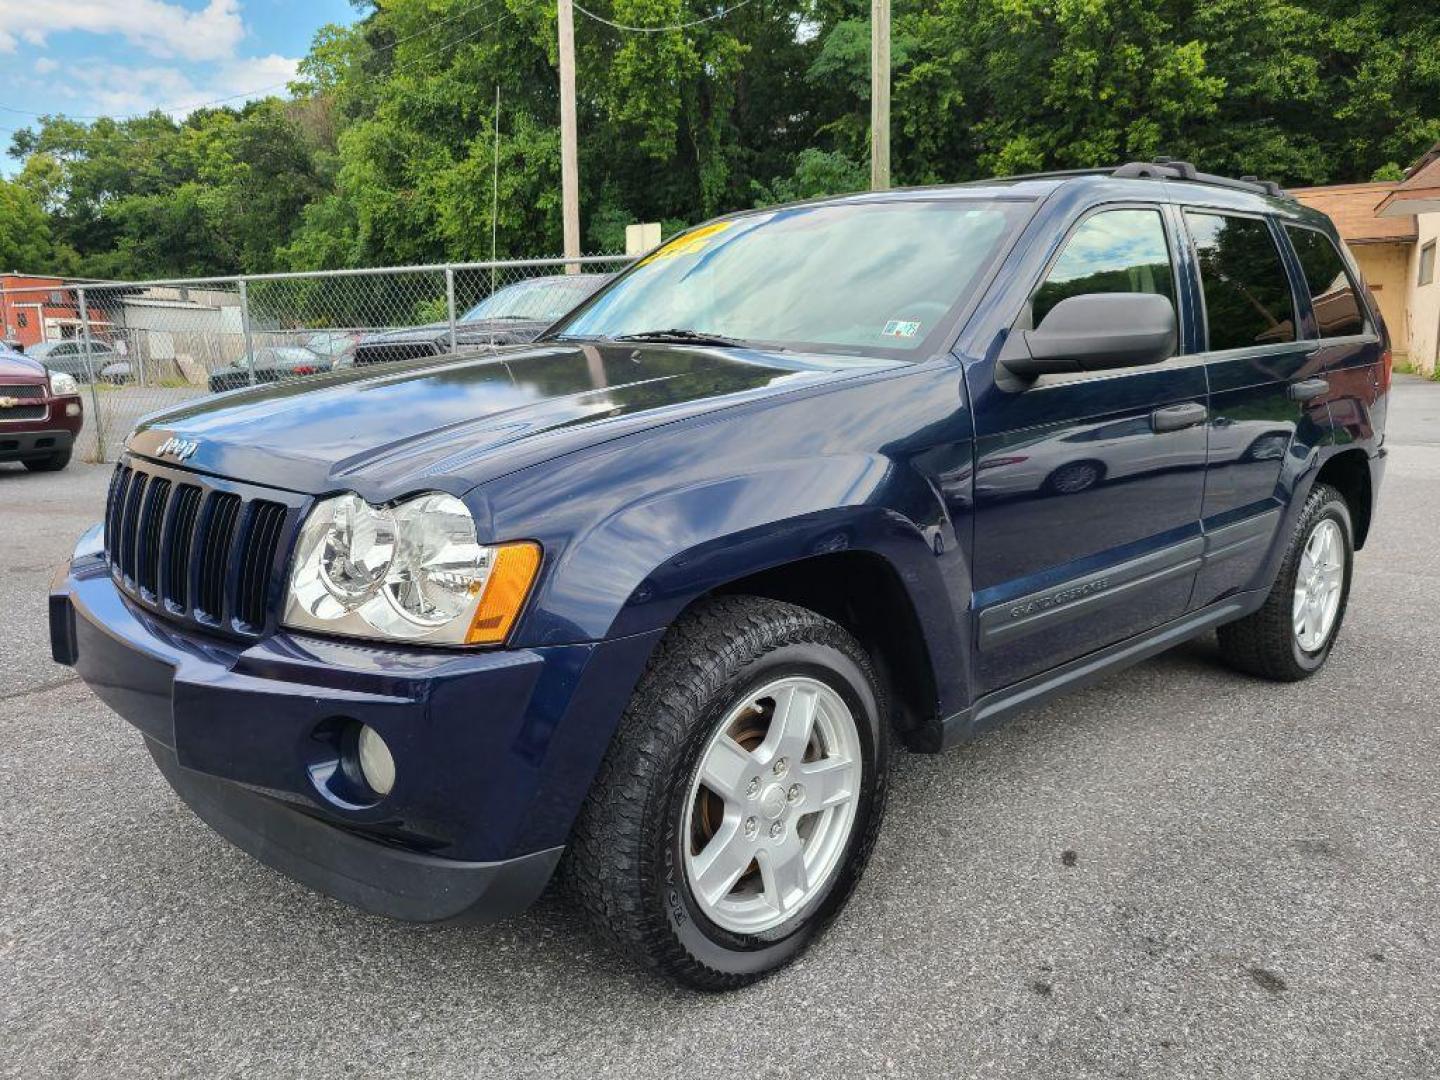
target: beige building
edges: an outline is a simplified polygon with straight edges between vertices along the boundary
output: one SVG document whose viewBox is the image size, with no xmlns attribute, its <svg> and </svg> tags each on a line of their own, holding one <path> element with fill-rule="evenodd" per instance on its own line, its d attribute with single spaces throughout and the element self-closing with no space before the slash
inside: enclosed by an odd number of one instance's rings
<svg viewBox="0 0 1440 1080">
<path fill-rule="evenodd" d="M 1440 242 L 1440 143 L 1410 168 L 1404 181 L 1351 184 L 1289 190 L 1300 201 L 1330 216 L 1353 253 L 1391 333 L 1393 352 L 1407 358 L 1416 369 L 1432 374 L 1440 369 L 1440 279 L 1437 275 L 1436 255 Z"/>
<path fill-rule="evenodd" d="M 1411 250 L 1407 270 L 1408 289 L 1407 320 L 1410 360 L 1417 368 L 1435 374 L 1440 371 L 1440 276 L 1437 272 L 1437 250 L 1440 246 L 1440 143 L 1409 170 L 1406 179 L 1378 205 L 1378 215 L 1385 220 L 1415 220 L 1418 234 Z"/>
</svg>

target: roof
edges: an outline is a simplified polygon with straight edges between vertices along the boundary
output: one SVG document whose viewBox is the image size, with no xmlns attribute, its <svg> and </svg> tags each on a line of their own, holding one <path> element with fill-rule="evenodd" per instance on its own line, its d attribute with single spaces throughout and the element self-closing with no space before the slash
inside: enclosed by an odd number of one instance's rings
<svg viewBox="0 0 1440 1080">
<path fill-rule="evenodd" d="M 1378 210 L 1382 216 L 1391 217 L 1440 212 L 1440 143 L 1437 143 L 1411 167 L 1405 179 L 1385 199 Z"/>
<path fill-rule="evenodd" d="M 1329 216 L 1344 240 L 1351 245 L 1374 243 L 1408 243 L 1417 240 L 1417 226 L 1413 213 L 1407 211 L 1382 217 L 1377 211 L 1383 201 L 1402 185 L 1398 182 L 1388 181 L 1289 189 L 1289 193 L 1301 203 Z"/>
</svg>

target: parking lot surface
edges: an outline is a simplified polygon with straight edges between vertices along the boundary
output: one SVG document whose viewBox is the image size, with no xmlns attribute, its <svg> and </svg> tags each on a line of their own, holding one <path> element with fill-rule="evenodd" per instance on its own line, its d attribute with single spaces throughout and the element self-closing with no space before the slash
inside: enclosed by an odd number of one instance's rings
<svg viewBox="0 0 1440 1080">
<path fill-rule="evenodd" d="M 0 1075 L 20 1077 L 288 1076 L 721 1077 L 1436 1077 L 1440 1064 L 1440 384 L 1398 378 L 1391 416 L 1389 473 L 1372 540 L 1359 558 L 1348 620 L 1326 671 L 1296 687 L 1260 683 L 1221 669 L 1206 638 L 1020 717 L 1004 729 L 943 757 L 898 756 L 890 810 L 870 871 L 840 921 L 801 962 L 758 986 L 719 998 L 679 991 L 629 967 L 594 940 L 560 898 L 503 925 L 470 929 L 414 929 L 357 913 L 279 877 L 213 835 L 167 789 L 133 731 L 48 658 L 44 590 L 51 571 L 101 509 L 109 469 L 79 464 L 54 477 L 0 465 L 0 1009 Z"/>
</svg>

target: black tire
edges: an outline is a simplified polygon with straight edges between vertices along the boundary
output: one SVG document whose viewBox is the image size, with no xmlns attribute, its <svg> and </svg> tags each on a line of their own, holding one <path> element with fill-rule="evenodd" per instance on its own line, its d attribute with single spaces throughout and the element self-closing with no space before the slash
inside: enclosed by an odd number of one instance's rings
<svg viewBox="0 0 1440 1080">
<path fill-rule="evenodd" d="M 577 823 L 566 857 L 565 879 L 601 933 L 649 968 L 690 987 L 713 991 L 733 989 L 755 981 L 793 960 L 811 943 L 846 902 L 864 871 L 883 815 L 888 775 L 888 718 L 886 702 L 868 655 L 845 630 L 808 609 L 760 598 L 736 596 L 709 600 L 683 617 L 667 633 L 635 691 Z M 691 892 L 683 867 L 682 824 L 691 782 L 711 736 L 741 696 L 789 673 L 819 678 L 840 694 L 853 713 L 863 749 L 862 778 L 854 822 L 844 852 L 824 888 L 791 918 L 767 933 L 746 937 L 721 928 L 705 917 Z"/>
<path fill-rule="evenodd" d="M 1219 651 L 1226 664 L 1238 670 L 1274 681 L 1295 682 L 1310 677 L 1324 665 L 1338 636 L 1347 607 L 1353 569 L 1354 540 L 1350 509 L 1341 493 L 1327 484 L 1315 484 L 1297 520 L 1283 563 L 1266 602 L 1256 613 L 1218 628 Z M 1294 628 L 1292 604 L 1303 548 L 1317 525 L 1328 518 L 1338 523 L 1344 547 L 1344 574 L 1338 610 L 1327 638 L 1320 647 L 1310 652 L 1302 648 Z"/>
<path fill-rule="evenodd" d="M 71 462 L 72 452 L 69 448 L 41 458 L 26 459 L 23 463 L 28 470 L 36 472 L 51 472 L 63 470 Z"/>
</svg>

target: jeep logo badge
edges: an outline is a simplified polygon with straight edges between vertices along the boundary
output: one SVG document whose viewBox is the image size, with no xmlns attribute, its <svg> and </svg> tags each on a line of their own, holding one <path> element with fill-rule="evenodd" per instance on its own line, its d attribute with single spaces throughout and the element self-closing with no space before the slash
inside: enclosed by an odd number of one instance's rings
<svg viewBox="0 0 1440 1080">
<path fill-rule="evenodd" d="M 172 436 L 158 447 L 157 455 L 161 457 L 169 456 L 174 458 L 178 461 L 183 461 L 189 458 L 198 450 L 199 444 L 197 440 L 187 440 L 176 436 Z"/>
</svg>

